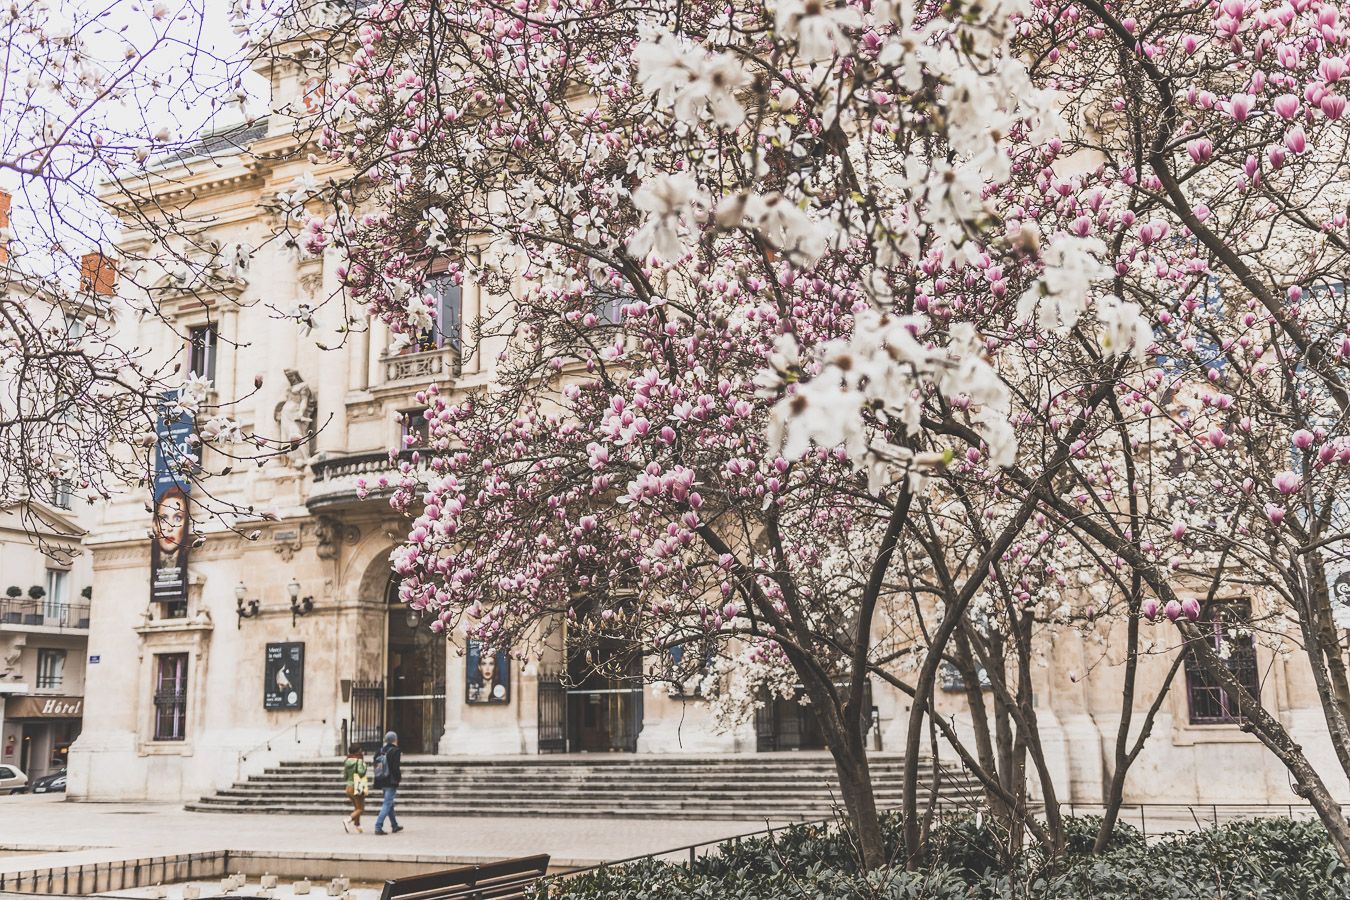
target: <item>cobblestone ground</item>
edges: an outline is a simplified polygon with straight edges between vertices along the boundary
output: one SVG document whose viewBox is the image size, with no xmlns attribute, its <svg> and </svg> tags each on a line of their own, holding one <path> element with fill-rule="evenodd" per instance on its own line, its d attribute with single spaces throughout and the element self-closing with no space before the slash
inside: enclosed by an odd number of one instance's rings
<svg viewBox="0 0 1350 900">
<path fill-rule="evenodd" d="M 65 802 L 61 795 L 15 795 L 0 798 L 0 871 L 16 871 L 149 856 L 228 849 L 291 852 L 329 851 L 338 854 L 424 856 L 438 860 L 471 862 L 548 852 L 557 866 L 582 865 L 623 858 L 754 831 L 764 826 L 740 821 L 668 821 L 547 818 L 512 818 L 399 816 L 405 831 L 381 837 L 371 834 L 373 815 L 368 818 L 365 834 L 345 834 L 339 816 L 290 816 L 186 812 L 178 804 Z"/>
</svg>

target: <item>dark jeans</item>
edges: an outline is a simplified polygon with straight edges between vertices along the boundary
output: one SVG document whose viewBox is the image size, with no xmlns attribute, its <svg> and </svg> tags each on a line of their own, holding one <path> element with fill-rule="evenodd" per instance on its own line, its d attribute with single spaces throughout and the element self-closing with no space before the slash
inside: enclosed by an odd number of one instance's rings
<svg viewBox="0 0 1350 900">
<path fill-rule="evenodd" d="M 397 787 L 392 787 L 383 788 L 383 801 L 376 819 L 375 826 L 376 831 L 383 830 L 384 823 L 387 817 L 393 829 L 399 828 L 394 809 L 397 792 Z"/>
</svg>

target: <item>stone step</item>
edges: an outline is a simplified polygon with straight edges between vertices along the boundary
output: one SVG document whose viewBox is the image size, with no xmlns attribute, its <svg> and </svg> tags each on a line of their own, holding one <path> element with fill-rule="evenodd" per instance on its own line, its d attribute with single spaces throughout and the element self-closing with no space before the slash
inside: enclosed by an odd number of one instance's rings
<svg viewBox="0 0 1350 900">
<path fill-rule="evenodd" d="M 497 772 L 457 773 L 452 775 L 418 772 L 404 772 L 402 784 L 501 784 L 504 780 L 514 784 L 563 785 L 586 784 L 660 784 L 683 785 L 724 784 L 782 784 L 786 776 L 775 773 L 758 772 L 742 776 L 706 775 L 671 775 L 667 773 L 630 773 L 626 775 L 576 775 L 554 772 L 533 772 L 528 775 L 503 775 Z M 342 769 L 334 766 L 326 772 L 281 772 L 251 777 L 252 783 L 276 785 L 295 784 L 329 784 L 342 776 Z M 811 772 L 807 773 L 792 773 L 789 780 L 805 784 L 833 784 L 838 780 L 835 772 Z M 904 772 L 872 771 L 872 783 L 903 780 Z M 931 777 L 934 771 L 924 766 L 919 771 L 919 777 Z"/>
<path fill-rule="evenodd" d="M 764 754 L 717 757 L 617 756 L 469 758 L 422 757 L 405 759 L 398 808 L 411 814 L 462 816 L 587 816 L 630 818 L 781 820 L 799 821 L 826 818 L 840 807 L 835 766 L 826 754 Z M 323 815 L 344 812 L 351 807 L 341 788 L 341 759 L 327 758 L 282 763 L 186 807 L 201 811 Z M 898 806 L 902 800 L 903 758 L 892 754 L 869 757 L 878 805 Z M 962 803 L 974 793 L 967 777 L 944 773 L 937 791 L 937 801 L 945 805 Z M 919 765 L 921 789 L 927 798 L 933 768 L 926 759 Z M 366 801 L 371 811 L 379 804 L 377 794 Z"/>
</svg>

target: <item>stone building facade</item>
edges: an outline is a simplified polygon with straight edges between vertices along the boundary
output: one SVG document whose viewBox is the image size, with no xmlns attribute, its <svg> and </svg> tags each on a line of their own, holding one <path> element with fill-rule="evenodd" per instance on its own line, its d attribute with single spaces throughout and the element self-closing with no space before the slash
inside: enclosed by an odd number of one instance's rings
<svg viewBox="0 0 1350 900">
<path fill-rule="evenodd" d="M 182 600 L 151 600 L 152 541 L 143 497 L 127 497 L 102 509 L 87 541 L 98 602 L 92 609 L 88 654 L 99 659 L 98 678 L 89 679 L 83 731 L 71 752 L 70 794 L 82 800 L 191 800 L 280 759 L 333 756 L 348 742 L 372 743 L 387 726 L 401 732 L 407 753 L 512 755 L 553 751 L 733 753 L 819 747 L 808 709 L 777 702 L 733 734 L 716 730 L 706 702 L 616 683 L 565 685 L 565 648 L 537 663 L 477 659 L 475 648 L 437 642 L 392 592 L 389 555 L 406 527 L 379 499 L 358 500 L 358 479 L 379 477 L 404 435 L 418 428 L 415 394 L 433 380 L 449 391 L 484 385 L 494 347 L 465 352 L 466 329 L 489 301 L 476 286 L 440 285 L 443 328 L 396 354 L 382 325 L 351 332 L 327 350 L 280 318 L 308 304 L 319 335 L 336 336 L 344 310 L 322 301 L 337 289 L 336 257 L 304 258 L 268 242 L 277 223 L 267 220 L 268 201 L 310 166 L 298 158 L 284 116 L 220 138 L 214 160 L 181 159 L 162 167 L 161 202 L 182 203 L 209 226 L 198 247 L 263 246 L 245 275 L 224 277 L 207 292 L 175 296 L 172 282 L 154 281 L 167 322 L 147 317 L 128 338 L 213 380 L 218 398 L 243 398 L 231 414 L 260 433 L 315 427 L 313 440 L 260 467 L 249 465 L 210 486 L 220 499 L 269 510 L 276 517 L 229 531 L 213 520 L 199 524 L 205 543 L 189 551 Z M 1129 802 L 1294 802 L 1284 771 L 1258 743 L 1183 682 L 1169 697 L 1126 791 Z M 1045 648 L 1046 665 L 1035 673 L 1037 713 L 1061 800 L 1099 803 L 1119 712 L 1118 661 L 1106 649 L 1068 636 Z M 1332 761 L 1309 679 L 1297 661 L 1255 650 L 1260 693 L 1321 761 Z M 909 700 L 876 683 L 874 747 L 900 750 Z M 1141 672 L 1140 703 L 1146 706 L 1169 663 L 1162 653 Z M 296 97 L 302 81 L 294 72 L 271 72 L 274 96 Z M 961 719 L 961 693 L 942 694 L 942 712 Z M 1244 773 L 1241 779 L 1215 779 L 1223 771 Z"/>
</svg>

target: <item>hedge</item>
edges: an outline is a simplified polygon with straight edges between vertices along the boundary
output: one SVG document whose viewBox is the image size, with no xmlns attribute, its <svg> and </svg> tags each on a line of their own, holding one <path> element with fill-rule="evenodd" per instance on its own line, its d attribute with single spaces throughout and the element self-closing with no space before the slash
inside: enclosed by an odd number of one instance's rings
<svg viewBox="0 0 1350 900">
<path fill-rule="evenodd" d="M 538 900 L 776 900 L 982 900 L 986 898 L 1024 898 L 1028 900 L 1235 900 L 1239 898 L 1289 898 L 1295 900 L 1350 897 L 1350 873 L 1333 851 L 1319 822 L 1261 819 L 1234 822 L 1216 829 L 1168 834 L 1148 843 L 1133 826 L 1119 825 L 1106 852 L 1095 857 L 1090 852 L 1099 818 L 1068 819 L 1067 853 L 1053 860 L 1034 850 L 1012 855 L 1006 837 L 988 820 L 964 816 L 941 820 L 934 828 L 930 864 L 920 872 L 908 872 L 899 863 L 862 873 L 848 831 L 816 825 L 792 826 L 765 837 L 721 845 L 717 854 L 697 859 L 691 872 L 686 865 L 653 860 L 543 881 L 532 895 Z M 896 816 L 884 821 L 885 842 L 891 860 L 899 860 L 900 822 Z"/>
</svg>

